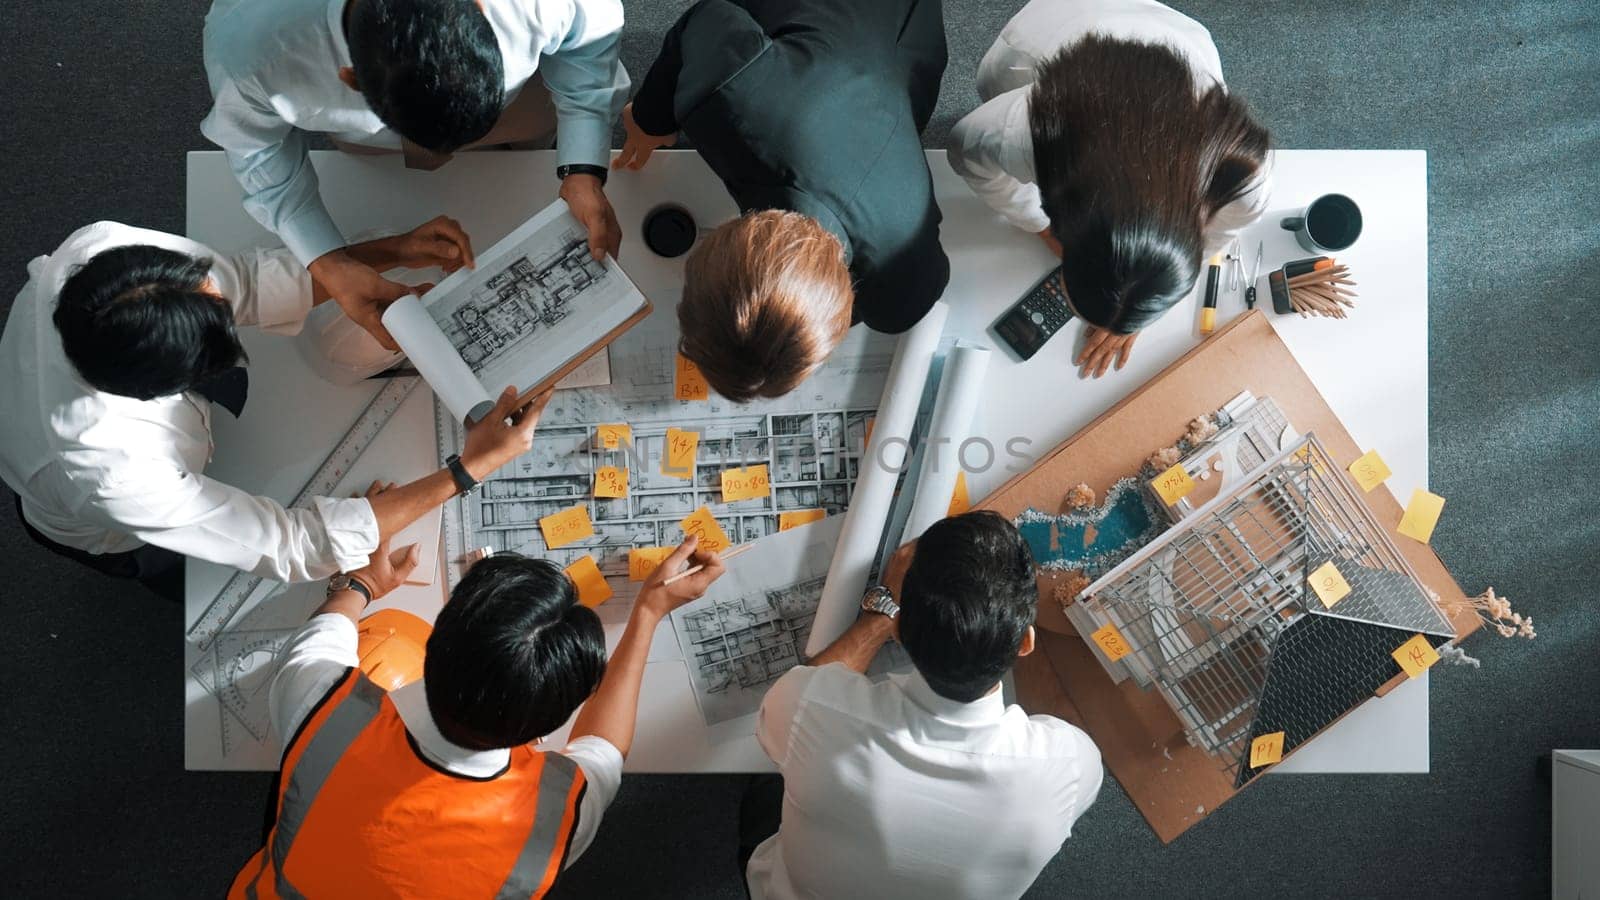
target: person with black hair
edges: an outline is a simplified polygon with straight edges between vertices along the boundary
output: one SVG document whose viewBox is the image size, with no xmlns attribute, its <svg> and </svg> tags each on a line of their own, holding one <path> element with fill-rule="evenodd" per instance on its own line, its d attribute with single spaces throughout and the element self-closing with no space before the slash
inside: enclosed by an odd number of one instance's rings
<svg viewBox="0 0 1600 900">
<path fill-rule="evenodd" d="M 284 647 L 269 695 L 272 724 L 285 746 L 265 844 L 237 875 L 229 897 L 433 897 L 546 896 L 562 872 L 588 848 L 618 788 L 635 729 L 641 683 L 653 632 L 671 611 L 701 596 L 725 569 L 716 553 L 700 550 L 691 535 L 643 583 L 616 651 L 608 663 L 603 628 L 595 611 L 580 604 L 573 581 L 552 561 L 498 553 L 474 564 L 451 594 L 427 639 L 421 679 L 386 693 L 360 672 L 357 623 L 367 603 L 403 582 L 410 565 L 380 545 L 368 566 L 349 574 L 365 591 L 330 582 L 326 602 Z M 578 710 L 564 748 L 535 746 L 569 719 Z M 692 564 L 704 569 L 666 585 L 667 578 Z"/>
<path fill-rule="evenodd" d="M 757 738 L 782 775 L 782 781 L 755 782 L 741 809 L 741 859 L 754 900 L 802 897 L 1013 898 L 1021 895 L 1071 834 L 1073 824 L 1094 802 L 1103 778 L 1099 752 L 1084 732 L 1050 715 L 1028 715 L 1001 696 L 1001 680 L 1019 657 L 1033 652 L 1037 593 L 1034 565 L 1028 546 L 1011 522 L 992 512 L 982 511 L 944 519 L 895 556 L 884 584 L 868 590 L 859 619 L 823 653 L 779 678 L 765 696 L 756 726 Z M 874 683 L 864 674 L 883 644 L 897 637 L 916 670 Z"/>
<path fill-rule="evenodd" d="M 1270 136 L 1241 100 L 1227 91 L 1216 46 L 1203 25 L 1154 0 L 1031 0 L 1007 24 L 980 63 L 977 80 L 982 105 L 959 121 L 950 134 L 947 160 L 983 200 L 1016 227 L 1038 235 L 1061 262 L 1060 275 L 1070 308 L 1084 323 L 1084 342 L 1074 361 L 1085 376 L 1124 366 L 1138 333 L 1191 293 L 1206 258 L 1220 251 L 1263 212 L 1270 192 Z"/>
<path fill-rule="evenodd" d="M 321 199 L 317 175 L 308 158 L 309 133 L 327 134 L 339 148 L 359 153 L 404 152 L 408 166 L 432 169 L 465 148 L 546 143 L 555 134 L 560 195 L 589 232 L 589 247 L 596 258 L 619 251 L 620 228 L 603 188 L 609 163 L 611 132 L 630 84 L 618 54 L 623 11 L 620 0 L 214 0 L 204 27 L 204 62 L 215 103 L 200 127 L 204 135 L 225 150 L 251 216 L 279 237 L 353 319 L 390 350 L 397 349 L 380 320 L 384 307 L 410 291 L 354 256 Z M 476 261 L 466 232 L 454 229 L 456 259 L 470 266 Z"/>
<path fill-rule="evenodd" d="M 317 498 L 309 508 L 291 509 L 204 476 L 211 454 L 211 405 L 239 416 L 246 396 L 245 355 L 235 328 L 252 324 L 270 332 L 295 334 L 313 306 L 329 298 L 285 250 L 253 250 L 227 257 L 185 238 L 104 221 L 74 232 L 55 252 L 28 264 L 29 280 L 13 303 L 0 344 L 0 479 L 16 493 L 19 518 L 31 537 L 47 549 L 113 576 L 138 579 L 164 597 L 182 599 L 184 556 L 192 556 L 285 582 L 314 580 L 363 563 L 375 545 L 462 490 L 462 479 L 481 480 L 529 446 L 540 407 L 515 409 L 515 390 L 500 399 L 499 411 L 471 429 L 459 460 L 423 479 L 361 499 Z M 451 266 L 437 219 L 405 234 L 354 245 L 351 254 L 381 269 Z"/>
</svg>

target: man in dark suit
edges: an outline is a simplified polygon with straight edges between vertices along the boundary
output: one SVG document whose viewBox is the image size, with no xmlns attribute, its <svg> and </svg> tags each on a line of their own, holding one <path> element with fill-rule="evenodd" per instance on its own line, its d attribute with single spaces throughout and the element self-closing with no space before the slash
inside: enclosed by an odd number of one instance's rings
<svg viewBox="0 0 1600 900">
<path fill-rule="evenodd" d="M 673 144 L 680 129 L 724 182 L 743 213 L 698 243 L 687 262 L 685 290 L 679 309 L 683 354 L 699 366 L 714 389 L 734 401 L 784 395 L 815 371 L 855 322 L 892 334 L 914 326 L 938 298 L 949 279 L 949 263 L 938 241 L 939 214 L 920 138 L 936 102 L 947 55 L 939 0 L 702 0 L 684 14 L 669 32 L 658 57 L 623 116 L 628 138 L 616 166 L 637 170 L 655 149 Z"/>
</svg>

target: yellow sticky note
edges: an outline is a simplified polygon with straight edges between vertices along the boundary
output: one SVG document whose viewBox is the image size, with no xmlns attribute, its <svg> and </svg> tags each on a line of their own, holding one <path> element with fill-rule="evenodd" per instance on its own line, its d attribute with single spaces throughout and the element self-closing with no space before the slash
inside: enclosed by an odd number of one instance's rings
<svg viewBox="0 0 1600 900">
<path fill-rule="evenodd" d="M 1180 462 L 1157 476 L 1153 483 L 1155 490 L 1165 503 L 1170 506 L 1177 503 L 1195 489 L 1196 484 Z"/>
<path fill-rule="evenodd" d="M 720 553 L 733 545 L 731 541 L 707 507 L 702 506 L 679 523 L 685 534 L 697 536 L 699 548 Z"/>
<path fill-rule="evenodd" d="M 585 555 L 564 569 L 576 585 L 581 605 L 592 608 L 598 606 L 613 596 L 613 592 L 592 555 Z"/>
<path fill-rule="evenodd" d="M 964 469 L 958 473 L 950 504 L 947 510 L 947 515 L 952 516 L 960 515 L 970 510 L 971 506 L 970 498 Z"/>
<path fill-rule="evenodd" d="M 1409 678 L 1415 678 L 1422 674 L 1441 658 L 1436 651 L 1423 635 L 1417 634 L 1393 651 L 1392 655 Z"/>
<path fill-rule="evenodd" d="M 698 432 L 669 428 L 666 434 L 661 473 L 668 476 L 686 479 L 693 479 L 697 449 L 700 436 Z"/>
<path fill-rule="evenodd" d="M 1329 560 L 1311 574 L 1308 580 L 1310 586 L 1326 608 L 1331 608 L 1351 592 L 1351 587 L 1333 561 Z"/>
<path fill-rule="evenodd" d="M 1128 655 L 1131 650 L 1119 630 L 1112 624 L 1108 623 L 1091 634 L 1091 638 L 1100 648 L 1109 660 L 1114 662 Z"/>
<path fill-rule="evenodd" d="M 629 475 L 627 469 L 610 466 L 606 466 L 596 470 L 594 477 L 594 496 L 598 498 L 624 498 L 628 496 L 628 485 Z"/>
<path fill-rule="evenodd" d="M 826 516 L 826 511 L 822 509 L 809 509 L 796 511 L 782 512 L 779 516 L 779 531 L 786 531 L 813 522 L 823 520 Z"/>
<path fill-rule="evenodd" d="M 1282 758 L 1285 732 L 1280 731 L 1261 735 L 1252 740 L 1250 755 L 1250 768 L 1257 768 L 1279 762 Z"/>
<path fill-rule="evenodd" d="M 629 550 L 629 580 L 637 582 L 646 580 L 651 574 L 676 548 L 670 547 L 636 547 Z"/>
<path fill-rule="evenodd" d="M 540 518 L 539 523 L 548 549 L 557 549 L 579 540 L 591 537 L 595 534 L 587 506 L 582 504 Z"/>
<path fill-rule="evenodd" d="M 596 427 L 596 441 L 600 448 L 606 450 L 617 450 L 623 445 L 632 443 L 631 427 L 626 424 L 603 424 Z"/>
<path fill-rule="evenodd" d="M 709 386 L 697 365 L 679 353 L 676 358 L 674 388 L 674 398 L 680 400 L 707 400 L 709 396 Z"/>
<path fill-rule="evenodd" d="M 1388 478 L 1392 473 L 1385 463 L 1375 450 L 1370 450 L 1351 464 L 1349 470 L 1363 491 L 1369 492 Z"/>
<path fill-rule="evenodd" d="M 766 497 L 772 493 L 767 465 L 763 464 L 739 469 L 723 470 L 721 477 L 721 486 L 724 503 Z"/>
<path fill-rule="evenodd" d="M 1446 499 L 1442 497 L 1420 488 L 1414 491 L 1398 526 L 1397 532 L 1423 543 L 1428 543 L 1442 511 Z"/>
</svg>

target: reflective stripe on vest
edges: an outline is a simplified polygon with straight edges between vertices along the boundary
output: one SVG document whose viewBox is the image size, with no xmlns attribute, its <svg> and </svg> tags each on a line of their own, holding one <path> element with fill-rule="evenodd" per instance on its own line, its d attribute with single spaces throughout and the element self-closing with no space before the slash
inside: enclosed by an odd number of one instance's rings
<svg viewBox="0 0 1600 900">
<path fill-rule="evenodd" d="M 550 866 L 561 866 L 562 858 L 551 859 L 550 849 L 563 840 L 561 829 L 569 793 L 577 776 L 577 764 L 559 752 L 546 755 L 538 793 L 536 818 L 511 873 L 496 895 L 497 900 L 532 897 L 546 882 Z"/>
</svg>

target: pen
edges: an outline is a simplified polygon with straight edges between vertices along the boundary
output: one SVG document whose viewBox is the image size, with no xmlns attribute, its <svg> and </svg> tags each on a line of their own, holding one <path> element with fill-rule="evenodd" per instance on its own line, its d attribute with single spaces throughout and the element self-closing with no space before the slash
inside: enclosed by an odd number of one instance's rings
<svg viewBox="0 0 1600 900">
<path fill-rule="evenodd" d="M 1210 259 L 1207 275 L 1203 307 L 1201 311 L 1200 330 L 1201 335 L 1209 335 L 1214 331 L 1216 315 L 1217 298 L 1221 263 L 1221 254 L 1215 254 Z"/>
<path fill-rule="evenodd" d="M 699 572 L 704 568 L 702 565 L 696 564 L 662 581 L 663 586 L 670 585 L 679 580 Z M 726 561 L 750 548 L 753 544 L 745 544 L 720 555 L 721 560 Z"/>
</svg>

